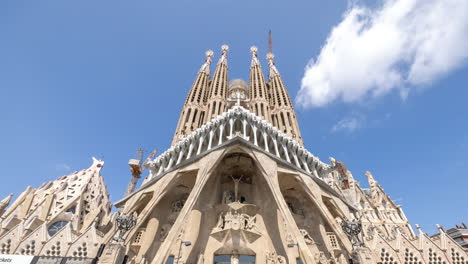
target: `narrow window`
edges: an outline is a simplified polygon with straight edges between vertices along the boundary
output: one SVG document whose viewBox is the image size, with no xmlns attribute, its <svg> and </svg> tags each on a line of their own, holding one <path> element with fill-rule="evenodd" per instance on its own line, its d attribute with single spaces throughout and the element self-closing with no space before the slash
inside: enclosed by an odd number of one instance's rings
<svg viewBox="0 0 468 264">
<path fill-rule="evenodd" d="M 199 110 L 195 109 L 192 121 L 192 123 L 195 123 L 196 118 L 198 111 Z"/>
<path fill-rule="evenodd" d="M 292 123 L 291 118 L 289 113 L 287 113 L 287 115 L 290 127 L 292 127 Z"/>
<path fill-rule="evenodd" d="M 165 263 L 166 264 L 173 264 L 174 262 L 174 256 L 169 256 Z"/>
<path fill-rule="evenodd" d="M 185 123 L 187 123 L 189 119 L 189 117 L 191 113 L 191 109 L 189 109 L 186 116 Z"/>
<path fill-rule="evenodd" d="M 286 126 L 284 115 L 282 112 L 280 115 L 281 116 L 282 126 Z"/>
</svg>

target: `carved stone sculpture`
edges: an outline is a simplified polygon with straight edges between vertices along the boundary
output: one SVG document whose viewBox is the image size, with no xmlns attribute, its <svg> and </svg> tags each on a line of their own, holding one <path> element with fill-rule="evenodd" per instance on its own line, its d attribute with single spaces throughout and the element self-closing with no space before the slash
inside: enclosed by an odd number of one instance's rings
<svg viewBox="0 0 468 264">
<path fill-rule="evenodd" d="M 256 233 L 260 233 L 257 226 L 256 221 L 256 216 L 250 216 L 244 213 L 240 213 L 228 211 L 224 216 L 222 212 L 218 216 L 217 224 L 213 230 L 213 232 L 216 232 L 229 229 L 236 230 L 245 230 L 250 231 Z"/>
<path fill-rule="evenodd" d="M 277 254 L 275 251 L 271 252 L 267 251 L 267 264 L 285 264 L 287 263 L 285 257 L 282 256 Z"/>
<path fill-rule="evenodd" d="M 181 200 L 174 201 L 172 204 L 172 213 L 179 213 L 182 209 L 184 205 L 186 200 L 185 199 L 181 199 Z"/>
<path fill-rule="evenodd" d="M 239 254 L 238 256 L 237 252 L 234 252 L 231 257 L 231 264 L 239 264 Z"/>
<path fill-rule="evenodd" d="M 127 215 L 120 212 L 118 212 L 115 220 L 117 229 L 118 229 L 119 233 L 117 239 L 119 241 L 123 241 L 123 238 L 124 234 L 135 226 L 137 219 L 137 213 L 135 212 L 132 214 Z"/>
<path fill-rule="evenodd" d="M 259 232 L 256 223 L 256 215 L 251 217 L 249 215 L 243 214 L 245 221 L 245 228 L 246 230 L 250 230 L 255 232 Z"/>
<path fill-rule="evenodd" d="M 160 236 L 160 240 L 161 242 L 164 241 L 168 234 L 172 226 L 173 225 L 168 224 L 164 224 L 161 228 Z"/>
<path fill-rule="evenodd" d="M 224 226 L 224 220 L 223 215 L 221 212 L 218 217 L 218 219 L 215 229 L 213 231 L 215 232 L 223 230 Z"/>
<path fill-rule="evenodd" d="M 302 229 L 300 229 L 300 232 L 304 238 L 304 239 L 307 245 L 308 244 L 313 244 L 314 242 L 313 238 L 311 237 L 307 231 L 308 230 Z"/>
<path fill-rule="evenodd" d="M 223 194 L 222 202 L 225 204 L 229 204 L 230 203 L 235 202 L 235 200 L 234 193 L 230 191 L 224 191 Z"/>
<path fill-rule="evenodd" d="M 362 230 L 362 225 L 360 221 L 356 220 L 354 221 L 343 221 L 342 224 L 342 228 L 345 233 L 349 236 L 353 247 L 358 247 L 362 245 L 362 244 L 361 240 L 360 242 L 358 236 L 359 234 Z"/>
<path fill-rule="evenodd" d="M 320 251 L 319 253 L 316 253 L 314 258 L 316 263 L 321 264 L 328 264 L 328 261 L 324 253 L 325 252 Z"/>
</svg>

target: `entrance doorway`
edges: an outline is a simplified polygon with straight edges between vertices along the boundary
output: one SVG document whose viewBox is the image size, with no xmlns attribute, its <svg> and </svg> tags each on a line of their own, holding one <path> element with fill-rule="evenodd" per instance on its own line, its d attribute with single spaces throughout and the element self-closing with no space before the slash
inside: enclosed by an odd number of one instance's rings
<svg viewBox="0 0 468 264">
<path fill-rule="evenodd" d="M 238 255 L 228 254 L 225 254 L 221 255 L 215 255 L 214 258 L 214 264 L 255 264 L 255 255 Z"/>
</svg>

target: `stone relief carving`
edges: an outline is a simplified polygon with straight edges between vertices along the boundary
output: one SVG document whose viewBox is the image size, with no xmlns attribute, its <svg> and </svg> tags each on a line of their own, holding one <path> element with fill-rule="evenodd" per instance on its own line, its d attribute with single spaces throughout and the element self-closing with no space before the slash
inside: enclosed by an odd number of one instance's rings
<svg viewBox="0 0 468 264">
<path fill-rule="evenodd" d="M 267 251 L 267 264 L 286 264 L 286 258 L 280 255 L 279 255 L 275 252 L 271 252 Z"/>
<path fill-rule="evenodd" d="M 165 240 L 172 226 L 171 224 L 165 224 L 161 227 L 160 236 L 159 240 L 162 242 Z"/>
<path fill-rule="evenodd" d="M 256 221 L 256 215 L 250 216 L 244 213 L 239 213 L 235 210 L 233 214 L 230 210 L 226 214 L 220 213 L 218 217 L 217 223 L 213 231 L 214 232 L 231 229 L 236 230 L 245 230 L 250 231 L 256 233 L 260 233 L 257 226 Z"/>
<path fill-rule="evenodd" d="M 218 220 L 216 225 L 213 231 L 214 232 L 215 232 L 223 230 L 224 226 L 224 218 L 222 213 L 221 212 L 218 216 Z"/>
<path fill-rule="evenodd" d="M 286 196 L 285 199 L 288 207 L 291 212 L 296 215 L 305 216 L 304 211 L 300 203 L 297 199 L 292 197 Z"/>
<path fill-rule="evenodd" d="M 315 254 L 314 258 L 316 263 L 321 264 L 326 264 L 333 263 L 335 262 L 330 262 L 326 257 L 324 252 L 320 251 L 320 252 Z"/>
<path fill-rule="evenodd" d="M 184 194 L 182 198 L 173 202 L 171 207 L 172 209 L 172 213 L 179 213 L 182 209 L 185 203 L 188 196 L 188 194 Z"/>
<path fill-rule="evenodd" d="M 235 197 L 233 192 L 229 191 L 225 191 L 223 192 L 222 203 L 227 204 L 235 202 Z"/>
</svg>

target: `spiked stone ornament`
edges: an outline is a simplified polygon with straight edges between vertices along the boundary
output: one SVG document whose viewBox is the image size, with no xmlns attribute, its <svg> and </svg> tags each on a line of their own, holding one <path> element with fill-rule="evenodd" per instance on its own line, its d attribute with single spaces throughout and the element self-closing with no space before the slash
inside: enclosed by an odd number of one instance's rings
<svg viewBox="0 0 468 264">
<path fill-rule="evenodd" d="M 120 242 L 124 241 L 124 237 L 123 239 L 124 234 L 134 227 L 136 225 L 137 217 L 136 212 L 130 215 L 127 215 L 120 212 L 118 212 L 115 222 L 116 222 L 117 229 L 120 231 L 116 240 Z"/>
<path fill-rule="evenodd" d="M 353 247 L 358 247 L 362 246 L 362 242 L 359 241 L 358 236 L 360 232 L 361 234 L 362 229 L 362 225 L 360 221 L 361 220 L 355 220 L 351 221 L 347 220 L 344 220 L 341 225 L 344 232 L 350 237 Z"/>
</svg>

